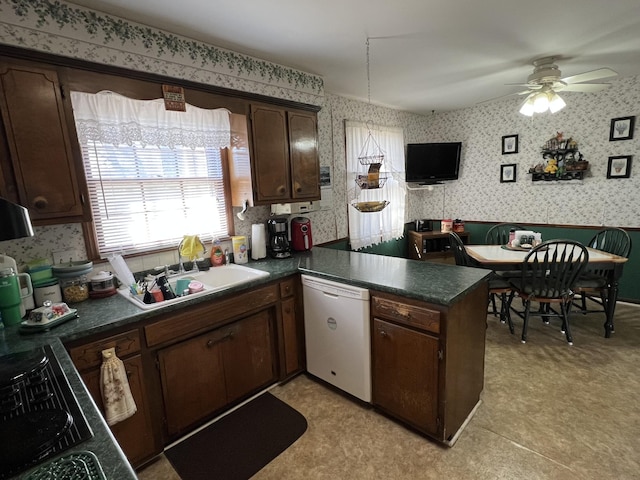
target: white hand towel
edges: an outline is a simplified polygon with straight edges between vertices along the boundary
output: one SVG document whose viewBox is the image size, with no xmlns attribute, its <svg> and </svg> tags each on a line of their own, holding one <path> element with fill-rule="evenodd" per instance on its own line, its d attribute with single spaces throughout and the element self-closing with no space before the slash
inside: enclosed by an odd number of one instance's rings
<svg viewBox="0 0 640 480">
<path fill-rule="evenodd" d="M 131 393 L 126 371 L 123 363 L 116 355 L 115 348 L 110 348 L 102 351 L 103 362 L 101 366 L 101 379 L 100 383 L 102 396 L 105 412 L 105 417 L 108 425 L 112 425 L 128 418 L 137 412 L 137 407 Z"/>
</svg>

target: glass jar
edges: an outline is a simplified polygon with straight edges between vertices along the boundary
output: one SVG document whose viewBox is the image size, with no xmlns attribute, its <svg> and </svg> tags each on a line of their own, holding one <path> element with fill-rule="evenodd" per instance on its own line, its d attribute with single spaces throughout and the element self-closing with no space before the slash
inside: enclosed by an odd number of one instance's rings
<svg viewBox="0 0 640 480">
<path fill-rule="evenodd" d="M 75 303 L 83 301 L 89 298 L 89 288 L 86 276 L 82 275 L 80 276 L 72 277 L 61 280 L 61 287 L 63 298 L 66 303 Z"/>
</svg>

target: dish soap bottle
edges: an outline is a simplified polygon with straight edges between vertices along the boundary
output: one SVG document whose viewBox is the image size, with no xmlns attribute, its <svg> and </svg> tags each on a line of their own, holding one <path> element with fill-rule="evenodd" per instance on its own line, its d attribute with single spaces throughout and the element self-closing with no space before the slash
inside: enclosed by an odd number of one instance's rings
<svg viewBox="0 0 640 480">
<path fill-rule="evenodd" d="M 211 252 L 210 258 L 212 266 L 220 266 L 225 264 L 225 256 L 220 244 L 220 239 L 215 239 L 212 247 Z"/>
</svg>

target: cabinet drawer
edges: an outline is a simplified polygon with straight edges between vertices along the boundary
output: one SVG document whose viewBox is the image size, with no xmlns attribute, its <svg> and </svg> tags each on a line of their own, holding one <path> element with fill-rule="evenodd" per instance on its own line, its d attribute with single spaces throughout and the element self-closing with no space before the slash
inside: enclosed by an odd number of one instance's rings
<svg viewBox="0 0 640 480">
<path fill-rule="evenodd" d="M 115 347 L 118 357 L 125 357 L 131 355 L 140 351 L 140 338 L 137 330 L 130 331 L 77 347 L 71 348 L 69 353 L 75 366 L 79 370 L 84 370 L 102 365 L 102 350 L 109 348 Z"/>
<path fill-rule="evenodd" d="M 440 312 L 438 311 L 399 302 L 375 296 L 372 299 L 372 312 L 374 316 L 379 316 L 403 324 L 425 330 L 436 334 L 440 332 Z"/>
<path fill-rule="evenodd" d="M 291 278 L 280 282 L 280 294 L 281 298 L 285 298 L 293 295 L 295 291 L 295 278 Z"/>
<path fill-rule="evenodd" d="M 248 313 L 276 303 L 279 297 L 278 285 L 275 284 L 260 288 L 247 293 L 239 293 L 230 298 L 202 303 L 178 312 L 174 312 L 161 316 L 159 320 L 144 327 L 147 347 L 154 347 L 163 343 L 174 342 L 205 331 Z"/>
</svg>

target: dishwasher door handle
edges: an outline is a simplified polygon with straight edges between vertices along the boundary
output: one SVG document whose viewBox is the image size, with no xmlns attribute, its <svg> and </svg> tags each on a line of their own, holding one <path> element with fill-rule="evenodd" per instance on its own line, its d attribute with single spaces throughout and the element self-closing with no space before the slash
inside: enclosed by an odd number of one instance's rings
<svg viewBox="0 0 640 480">
<path fill-rule="evenodd" d="M 322 291 L 323 295 L 332 298 L 339 298 L 340 296 L 336 294 L 331 293 L 324 291 Z"/>
</svg>

